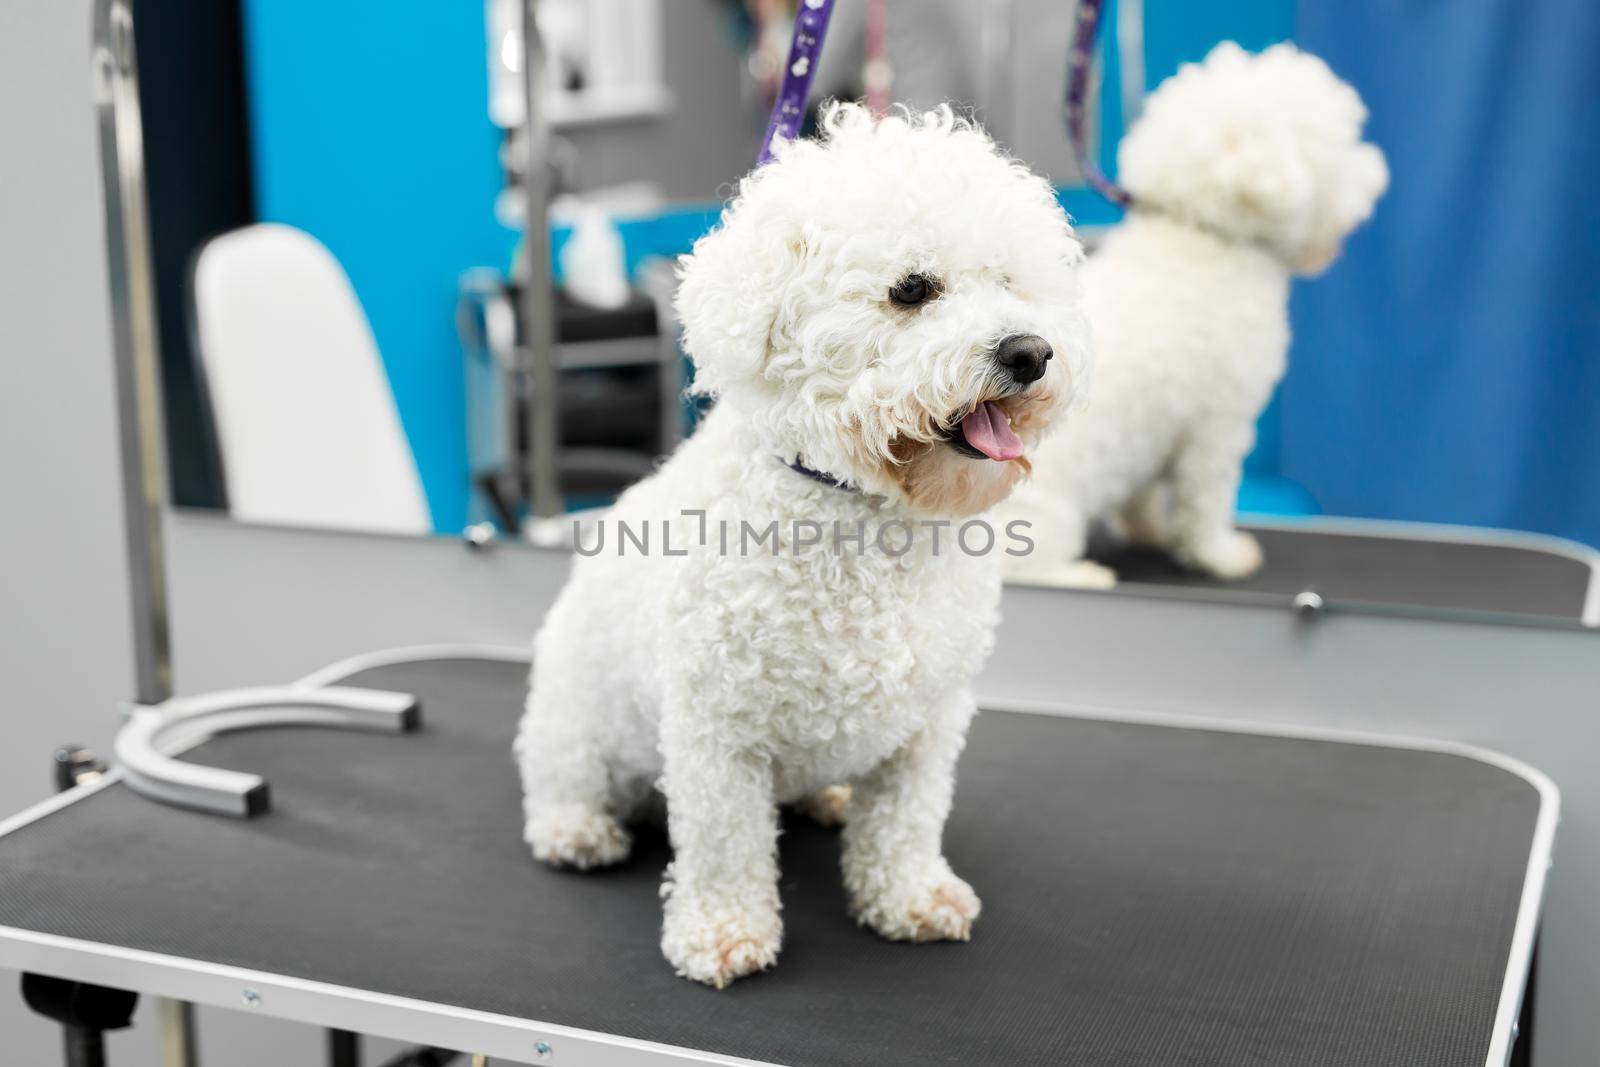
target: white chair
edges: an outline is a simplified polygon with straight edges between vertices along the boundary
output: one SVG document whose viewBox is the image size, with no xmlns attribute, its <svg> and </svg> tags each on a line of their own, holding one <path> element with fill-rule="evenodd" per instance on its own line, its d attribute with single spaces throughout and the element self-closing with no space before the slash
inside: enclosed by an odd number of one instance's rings
<svg viewBox="0 0 1600 1067">
<path fill-rule="evenodd" d="M 195 332 L 221 452 L 230 511 L 239 520 L 425 534 L 433 529 L 421 481 L 370 326 L 347 275 L 328 249 L 307 233 L 283 224 L 257 224 L 212 239 L 199 254 L 194 273 Z"/>
</svg>

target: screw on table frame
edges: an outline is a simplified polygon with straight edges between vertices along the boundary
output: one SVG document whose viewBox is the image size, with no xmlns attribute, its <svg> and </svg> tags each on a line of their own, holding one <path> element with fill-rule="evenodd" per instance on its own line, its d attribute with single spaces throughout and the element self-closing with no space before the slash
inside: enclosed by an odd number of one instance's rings
<svg viewBox="0 0 1600 1067">
<path fill-rule="evenodd" d="M 77 744 L 68 744 L 58 747 L 52 754 L 52 781 L 57 792 L 65 791 L 81 784 L 86 784 L 97 779 L 105 773 L 108 765 L 90 750 Z"/>
</svg>

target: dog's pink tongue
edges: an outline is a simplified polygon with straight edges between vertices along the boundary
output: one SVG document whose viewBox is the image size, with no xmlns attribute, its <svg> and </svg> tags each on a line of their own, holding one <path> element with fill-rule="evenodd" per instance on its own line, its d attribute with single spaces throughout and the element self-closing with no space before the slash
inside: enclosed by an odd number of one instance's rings
<svg viewBox="0 0 1600 1067">
<path fill-rule="evenodd" d="M 994 402 L 986 401 L 979 404 L 976 409 L 962 420 L 960 428 L 967 442 L 990 459 L 998 461 L 1008 461 L 1021 457 L 1024 452 L 1023 443 L 1013 430 L 1004 412 Z"/>
</svg>

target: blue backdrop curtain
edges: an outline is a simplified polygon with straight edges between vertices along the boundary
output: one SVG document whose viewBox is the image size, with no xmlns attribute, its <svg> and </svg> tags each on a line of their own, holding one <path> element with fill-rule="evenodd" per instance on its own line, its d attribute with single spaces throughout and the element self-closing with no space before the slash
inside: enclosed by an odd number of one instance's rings
<svg viewBox="0 0 1600 1067">
<path fill-rule="evenodd" d="M 1600 178 L 1600 5 L 1591 0 L 1422 0 L 1354 3 L 1301 0 L 1295 38 L 1358 88 L 1372 112 L 1371 135 L 1389 155 L 1392 189 L 1327 278 L 1294 287 L 1294 347 L 1282 397 L 1280 470 L 1309 488 L 1326 512 L 1400 519 L 1480 524 L 1548 532 L 1600 545 Z"/>
</svg>

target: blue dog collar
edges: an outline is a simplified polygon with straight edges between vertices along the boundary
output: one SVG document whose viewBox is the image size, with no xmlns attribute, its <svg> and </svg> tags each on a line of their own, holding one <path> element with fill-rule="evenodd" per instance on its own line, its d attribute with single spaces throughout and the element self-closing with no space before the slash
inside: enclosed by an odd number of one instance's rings
<svg viewBox="0 0 1600 1067">
<path fill-rule="evenodd" d="M 797 459 L 785 464 L 791 470 L 820 484 L 833 488 L 851 492 L 858 492 L 855 487 L 826 472 L 819 471 L 807 466 Z"/>
</svg>

